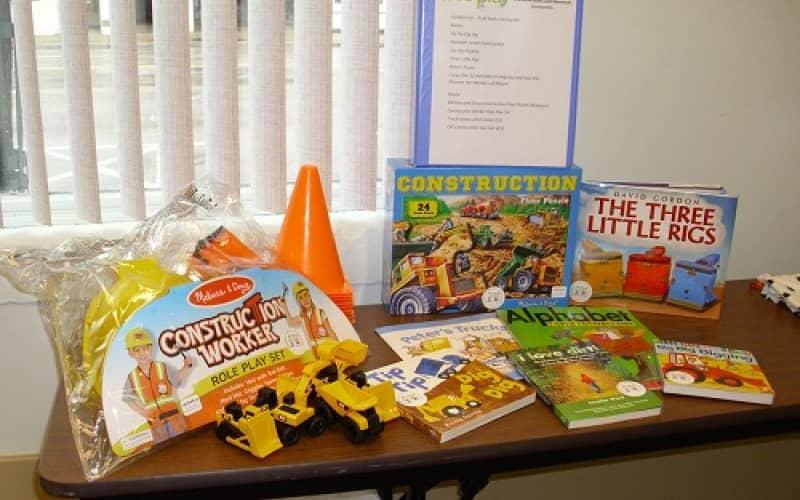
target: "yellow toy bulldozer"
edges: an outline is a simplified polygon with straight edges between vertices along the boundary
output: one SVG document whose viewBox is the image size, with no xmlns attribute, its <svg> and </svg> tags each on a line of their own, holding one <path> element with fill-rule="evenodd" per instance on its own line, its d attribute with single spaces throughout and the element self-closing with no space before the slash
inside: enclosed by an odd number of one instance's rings
<svg viewBox="0 0 800 500">
<path fill-rule="evenodd" d="M 349 440 L 356 444 L 381 433 L 385 423 L 399 416 L 392 385 L 388 382 L 373 386 L 368 386 L 365 374 L 359 371 L 346 375 L 345 369 L 360 364 L 366 359 L 367 345 L 350 339 L 339 342 L 326 340 L 317 346 L 318 360 L 305 365 L 302 375 L 297 378 L 283 375 L 278 378 L 276 390 L 268 387 L 261 388 L 254 404 L 242 409 L 238 403 L 230 403 L 217 413 L 217 434 L 220 439 L 262 458 L 282 447 L 298 442 L 302 431 L 311 436 L 321 435 L 330 425 L 338 422 L 342 425 Z"/>
</svg>

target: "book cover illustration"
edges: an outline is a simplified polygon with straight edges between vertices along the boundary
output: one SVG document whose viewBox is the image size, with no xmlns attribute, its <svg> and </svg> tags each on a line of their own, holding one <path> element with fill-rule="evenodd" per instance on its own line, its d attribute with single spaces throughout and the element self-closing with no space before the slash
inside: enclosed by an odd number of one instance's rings
<svg viewBox="0 0 800 500">
<path fill-rule="evenodd" d="M 724 286 L 735 221 L 737 198 L 726 194 L 723 190 L 646 186 L 632 184 L 584 182 L 581 187 L 579 212 L 577 224 L 578 238 L 570 296 L 572 303 L 599 306 L 619 306 L 638 311 L 718 319 L 724 295 Z"/>
<path fill-rule="evenodd" d="M 753 354 L 749 351 L 673 341 L 661 341 L 656 344 L 657 353 L 664 380 L 664 393 L 670 393 L 766 404 L 771 404 L 774 398 L 774 391 Z"/>
<path fill-rule="evenodd" d="M 521 378 L 504 354 L 520 347 L 503 323 L 492 313 L 484 314 L 438 321 L 393 325 L 377 328 L 376 332 L 402 360 L 438 353 L 441 349 L 453 349 L 461 356 L 474 361 L 478 361 L 487 365 L 509 377 L 517 379 Z"/>
<path fill-rule="evenodd" d="M 642 383 L 647 389 L 656 390 L 661 389 L 661 379 L 653 344 L 659 340 L 654 334 L 629 311 L 622 308 L 569 307 L 531 307 L 498 311 L 497 315 L 508 328 L 522 348 L 555 345 L 584 347 L 590 345 L 595 345 L 601 348 L 611 356 L 606 366 L 621 378 Z"/>
<path fill-rule="evenodd" d="M 391 195 L 386 205 L 391 208 L 391 227 L 387 227 L 387 242 L 384 259 L 384 302 L 391 315 L 425 314 L 440 312 L 478 312 L 522 305 L 567 305 L 567 287 L 571 280 L 574 225 L 580 169 L 492 168 L 406 168 L 401 160 L 390 160 Z"/>
<path fill-rule="evenodd" d="M 534 384 L 543 400 L 552 406 L 557 417 L 570 429 L 656 415 L 661 411 L 661 400 L 639 382 L 623 379 L 610 365 L 612 357 L 599 346 L 591 344 L 573 345 L 552 345 L 521 349 L 510 354 L 510 359 L 530 382 Z"/>
<path fill-rule="evenodd" d="M 445 442 L 535 401 L 536 392 L 524 383 L 509 378 L 481 363 L 473 361 L 462 364 L 460 356 L 452 351 L 443 352 L 399 362 L 367 373 L 367 378 L 373 382 L 391 381 L 394 385 L 401 416 L 418 428 L 426 432 L 439 442 Z"/>
</svg>

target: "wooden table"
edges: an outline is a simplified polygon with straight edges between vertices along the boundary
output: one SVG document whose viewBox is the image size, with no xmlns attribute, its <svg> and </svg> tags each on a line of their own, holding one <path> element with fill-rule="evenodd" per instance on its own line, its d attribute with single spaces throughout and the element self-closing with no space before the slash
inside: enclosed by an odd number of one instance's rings
<svg viewBox="0 0 800 500">
<path fill-rule="evenodd" d="M 57 392 L 38 467 L 42 487 L 52 495 L 91 497 L 117 496 L 141 498 L 148 494 L 167 493 L 171 499 L 188 498 L 261 498 L 414 484 L 413 493 L 418 493 L 444 479 L 467 479 L 467 488 L 478 489 L 490 473 L 567 463 L 575 461 L 796 431 L 800 425 L 800 321 L 784 308 L 766 301 L 755 291 L 749 289 L 747 280 L 728 285 L 721 319 L 717 321 L 637 314 L 661 338 L 743 348 L 754 352 L 777 391 L 774 405 L 764 406 L 689 397 L 665 396 L 661 416 L 568 432 L 541 401 L 440 446 L 402 420 L 391 421 L 380 438 L 361 445 L 350 445 L 337 427 L 316 438 L 305 437 L 296 445 L 282 450 L 262 461 L 217 440 L 211 427 L 201 429 L 97 482 L 85 482 L 68 427 L 62 391 Z M 422 318 L 390 318 L 378 305 L 357 308 L 357 329 L 371 350 L 365 368 L 374 368 L 398 359 L 373 332 L 374 328 L 391 322 L 408 322 Z"/>
</svg>

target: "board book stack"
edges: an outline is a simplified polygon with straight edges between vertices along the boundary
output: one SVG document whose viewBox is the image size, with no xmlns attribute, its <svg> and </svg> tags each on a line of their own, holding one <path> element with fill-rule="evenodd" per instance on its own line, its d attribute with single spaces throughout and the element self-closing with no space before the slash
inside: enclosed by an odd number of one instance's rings
<svg viewBox="0 0 800 500">
<path fill-rule="evenodd" d="M 774 397 L 774 391 L 753 354 L 749 351 L 673 341 L 661 341 L 655 344 L 664 381 L 664 393 L 704 397 L 762 404 L 772 404 Z"/>
<path fill-rule="evenodd" d="M 534 402 L 537 393 L 525 384 L 507 377 L 480 362 L 469 361 L 452 350 L 442 350 L 386 366 L 366 373 L 371 383 L 391 382 L 394 387 L 401 416 L 416 427 L 425 432 L 439 442 L 445 442 Z"/>
<path fill-rule="evenodd" d="M 452 349 L 463 358 L 480 362 L 512 378 L 521 378 L 505 356 L 506 353 L 518 349 L 519 345 L 500 320 L 492 313 L 446 320 L 393 325 L 377 328 L 376 332 L 403 361 L 416 357 L 438 352 L 443 349 Z"/>
<path fill-rule="evenodd" d="M 612 366 L 610 354 L 594 344 L 560 344 L 521 349 L 510 354 L 510 358 L 517 368 L 537 389 L 542 399 L 553 408 L 555 414 L 567 428 L 571 429 L 611 423 L 626 420 L 658 415 L 661 411 L 661 400 L 639 382 L 624 379 Z"/>
<path fill-rule="evenodd" d="M 411 167 L 407 160 L 391 159 L 387 174 L 387 220 L 383 276 L 384 304 L 392 315 L 426 314 L 442 312 L 475 312 L 530 305 L 566 305 L 568 285 L 571 280 L 577 198 L 581 174 L 580 168 L 499 167 L 495 168 L 445 167 Z"/>
<path fill-rule="evenodd" d="M 573 303 L 597 306 L 619 306 L 638 311 L 718 319 L 724 295 L 724 285 L 736 216 L 737 198 L 728 194 L 719 186 L 683 186 L 664 184 L 649 184 L 584 182 L 581 187 L 579 214 L 577 224 L 578 237 L 570 297 Z"/>
<path fill-rule="evenodd" d="M 623 308 L 568 307 L 530 307 L 498 311 L 498 315 L 522 348 L 534 348 L 559 345 L 565 348 L 593 346 L 601 348 L 610 357 L 605 366 L 621 379 L 638 382 L 648 389 L 657 390 L 661 388 L 661 380 L 653 344 L 659 339 L 629 311 Z"/>
</svg>

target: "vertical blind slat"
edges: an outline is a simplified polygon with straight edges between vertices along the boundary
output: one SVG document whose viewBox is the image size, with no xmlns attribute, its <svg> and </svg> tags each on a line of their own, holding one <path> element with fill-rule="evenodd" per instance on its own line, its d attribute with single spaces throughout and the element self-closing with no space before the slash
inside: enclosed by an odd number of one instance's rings
<svg viewBox="0 0 800 500">
<path fill-rule="evenodd" d="M 252 174 L 251 185 L 256 208 L 272 212 L 282 212 L 286 205 L 286 129 L 285 18 L 284 2 L 272 2 L 268 0 L 250 0 L 248 4 L 249 130 L 249 162 Z"/>
<path fill-rule="evenodd" d="M 193 148 L 193 133 L 191 92 L 189 13 L 187 1 L 178 0 L 162 1 L 153 2 L 153 21 L 157 122 L 159 148 L 158 163 L 162 195 L 162 199 L 166 202 L 179 190 L 194 179 Z"/>
<path fill-rule="evenodd" d="M 343 92 L 337 109 L 341 111 L 343 127 L 342 162 L 337 165 L 342 187 L 343 208 L 375 210 L 376 201 L 377 145 L 379 26 L 379 2 L 372 0 L 342 0 L 342 18 L 341 41 Z"/>
<path fill-rule="evenodd" d="M 59 17 L 62 35 L 62 44 L 64 59 L 64 81 L 74 187 L 77 215 L 88 222 L 97 223 L 101 222 L 96 150 L 95 128 L 93 107 L 88 37 L 87 4 L 82 1 L 59 0 Z"/>
<path fill-rule="evenodd" d="M 203 100 L 205 143 L 205 159 L 207 172 L 226 184 L 230 190 L 229 194 L 238 200 L 240 188 L 237 52 L 237 4 L 228 0 L 203 0 L 202 5 Z"/>
<path fill-rule="evenodd" d="M 329 208 L 331 203 L 332 164 L 332 112 L 331 108 L 332 92 L 332 2 L 315 0 L 295 0 L 294 51 L 294 76 L 296 103 L 296 154 L 295 159 L 299 164 L 310 163 L 318 165 Z"/>
<path fill-rule="evenodd" d="M 135 219 L 143 219 L 145 215 L 144 181 L 140 108 L 136 27 L 136 7 L 135 0 L 112 0 L 110 4 L 112 67 L 112 78 L 115 96 L 114 103 L 117 144 L 117 154 L 120 177 L 120 192 L 122 209 L 124 214 Z"/>
<path fill-rule="evenodd" d="M 385 159 L 394 157 L 401 158 L 411 158 L 411 121 L 414 71 L 413 64 L 415 9 L 416 0 L 385 0 L 385 19 L 383 59 L 383 72 L 380 89 L 380 152 L 379 159 L 381 163 L 382 179 L 386 180 L 385 171 Z"/>
<path fill-rule="evenodd" d="M 38 75 L 32 14 L 31 0 L 13 0 L 11 5 L 14 24 L 14 30 L 20 98 L 21 99 L 24 142 L 28 170 L 29 188 L 32 201 L 32 212 L 34 220 L 40 224 L 47 225 L 51 224 L 51 215 L 49 199 L 46 158 L 45 154 Z"/>
</svg>

